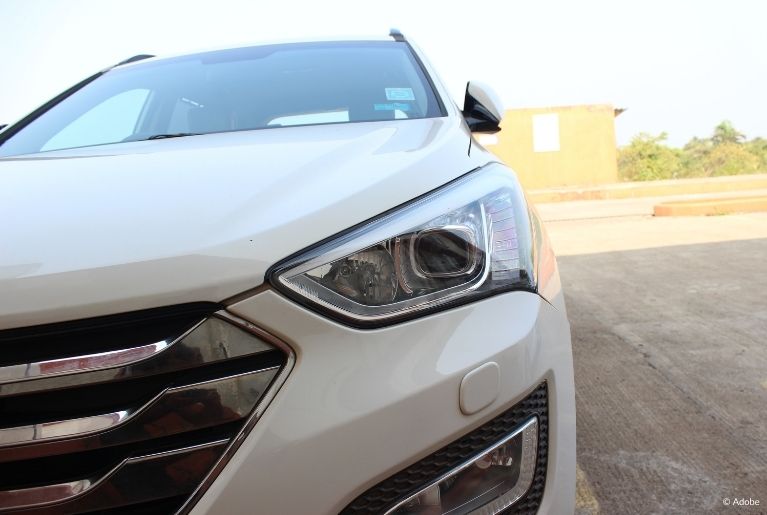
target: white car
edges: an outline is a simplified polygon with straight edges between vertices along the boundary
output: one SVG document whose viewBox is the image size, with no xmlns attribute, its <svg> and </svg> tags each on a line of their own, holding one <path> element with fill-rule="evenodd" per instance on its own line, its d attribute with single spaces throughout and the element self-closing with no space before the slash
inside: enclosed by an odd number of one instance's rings
<svg viewBox="0 0 767 515">
<path fill-rule="evenodd" d="M 513 173 L 473 140 L 472 132 L 497 132 L 503 109 L 488 87 L 470 82 L 461 112 L 423 56 L 397 30 L 385 38 L 269 44 L 161 58 L 138 56 L 90 77 L 0 133 L 0 512 L 26 513 L 362 514 L 573 513 L 575 484 L 575 404 L 570 333 L 556 264 L 543 228 Z"/>
</svg>

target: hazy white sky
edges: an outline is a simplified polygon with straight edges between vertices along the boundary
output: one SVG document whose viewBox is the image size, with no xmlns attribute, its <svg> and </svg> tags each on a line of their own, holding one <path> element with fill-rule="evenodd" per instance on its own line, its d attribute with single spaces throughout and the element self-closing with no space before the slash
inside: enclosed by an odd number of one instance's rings
<svg viewBox="0 0 767 515">
<path fill-rule="evenodd" d="M 749 137 L 767 136 L 767 2 L 760 0 L 633 0 L 470 1 L 466 2 L 401 0 L 378 2 L 358 0 L 299 0 L 282 1 L 206 0 L 0 0 L 0 123 L 15 120 L 74 83 L 100 69 L 138 53 L 164 54 L 265 40 L 319 36 L 387 34 L 390 27 L 398 27 L 422 47 L 460 103 L 467 79 L 483 80 L 495 87 L 509 108 L 604 102 L 629 109 L 616 120 L 619 145 L 627 143 L 635 133 L 668 131 L 671 144 L 681 145 L 693 136 L 708 136 L 718 122 L 726 118 Z"/>
</svg>

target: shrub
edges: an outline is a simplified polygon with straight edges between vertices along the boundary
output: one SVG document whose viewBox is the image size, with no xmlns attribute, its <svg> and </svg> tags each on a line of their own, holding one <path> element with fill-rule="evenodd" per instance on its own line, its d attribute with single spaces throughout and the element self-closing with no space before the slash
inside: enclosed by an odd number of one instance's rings
<svg viewBox="0 0 767 515">
<path fill-rule="evenodd" d="M 657 136 L 643 133 L 635 137 L 629 145 L 618 150 L 618 166 L 619 176 L 622 180 L 633 181 L 666 179 L 682 177 L 706 177 L 767 172 L 767 140 L 759 137 L 749 141 L 727 121 L 723 121 L 715 129 L 710 138 L 693 138 L 681 149 L 668 147 L 665 143 L 667 136 L 665 132 Z"/>
</svg>

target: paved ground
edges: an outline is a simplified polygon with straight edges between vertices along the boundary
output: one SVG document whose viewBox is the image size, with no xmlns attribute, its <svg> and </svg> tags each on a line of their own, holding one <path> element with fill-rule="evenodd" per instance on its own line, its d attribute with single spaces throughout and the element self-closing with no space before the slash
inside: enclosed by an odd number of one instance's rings
<svg viewBox="0 0 767 515">
<path fill-rule="evenodd" d="M 624 204 L 613 210 L 573 203 L 541 206 L 559 260 L 573 333 L 578 417 L 579 513 L 630 514 L 767 513 L 767 213 L 710 217 L 670 218 L 613 215 L 631 210 Z M 740 498 L 759 500 L 759 507 L 724 506 Z M 595 209 L 602 218 L 577 219 L 593 215 Z"/>
</svg>

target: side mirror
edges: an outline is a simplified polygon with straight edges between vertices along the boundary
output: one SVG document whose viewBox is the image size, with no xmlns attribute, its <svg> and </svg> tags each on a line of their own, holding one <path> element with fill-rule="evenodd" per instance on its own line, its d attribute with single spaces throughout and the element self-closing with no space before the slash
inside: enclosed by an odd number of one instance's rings
<svg viewBox="0 0 767 515">
<path fill-rule="evenodd" d="M 7 124 L 0 124 L 0 131 L 2 131 L 6 126 L 7 128 Z"/>
<path fill-rule="evenodd" d="M 468 82 L 466 90 L 464 104 L 463 115 L 469 126 L 471 132 L 482 133 L 495 133 L 501 130 L 500 124 L 504 111 L 503 105 L 498 96 L 489 86 L 480 82 Z"/>
</svg>

